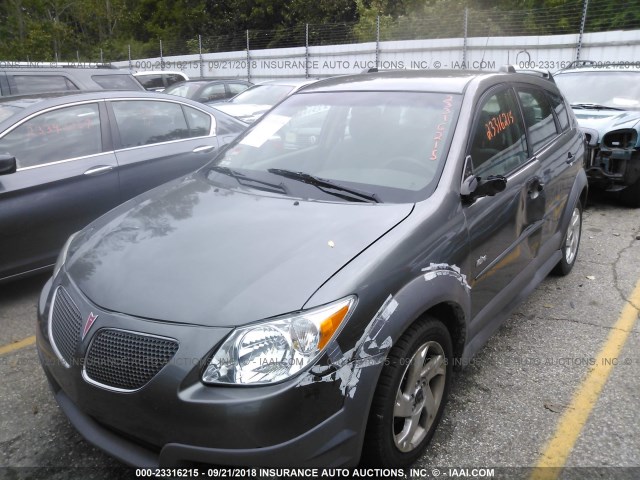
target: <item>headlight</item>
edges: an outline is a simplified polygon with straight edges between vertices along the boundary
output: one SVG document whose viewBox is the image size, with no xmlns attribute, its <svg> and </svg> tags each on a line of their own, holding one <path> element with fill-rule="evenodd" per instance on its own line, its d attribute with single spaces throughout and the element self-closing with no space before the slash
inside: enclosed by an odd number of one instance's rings
<svg viewBox="0 0 640 480">
<path fill-rule="evenodd" d="M 62 248 L 58 256 L 55 266 L 54 265 L 53 277 L 56 277 L 66 261 L 66 259 L 69 247 L 73 240 L 79 232 L 76 232 L 69 237 Z"/>
<path fill-rule="evenodd" d="M 203 383 L 239 384 L 263 384 L 281 381 L 294 375 L 316 360 L 325 347 L 338 331 L 353 310 L 355 303 L 355 297 L 351 296 L 325 306 L 237 329 L 227 339 L 216 352 L 202 376 Z"/>
</svg>

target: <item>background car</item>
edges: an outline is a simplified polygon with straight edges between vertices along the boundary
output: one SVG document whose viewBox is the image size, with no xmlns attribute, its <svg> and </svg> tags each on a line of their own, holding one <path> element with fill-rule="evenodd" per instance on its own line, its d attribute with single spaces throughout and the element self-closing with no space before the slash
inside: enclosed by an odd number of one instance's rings
<svg viewBox="0 0 640 480">
<path fill-rule="evenodd" d="M 611 192 L 617 192 L 621 201 L 628 206 L 640 207 L 640 69 L 637 65 L 602 63 L 590 61 L 581 61 L 573 64 L 569 67 L 556 73 L 554 79 L 568 100 L 586 136 L 589 147 L 586 162 L 586 172 L 591 184 Z"/>
<path fill-rule="evenodd" d="M 217 109 L 234 117 L 248 124 L 253 123 L 271 108 L 283 99 L 299 90 L 299 89 L 316 81 L 317 80 L 282 80 L 266 82 L 256 85 L 248 89 L 234 97 L 226 103 L 217 103 L 212 105 Z"/>
<path fill-rule="evenodd" d="M 182 72 L 176 71 L 166 71 L 162 70 L 160 71 L 143 71 L 134 73 L 135 78 L 137 79 L 146 90 L 161 92 L 165 90 L 168 87 L 176 83 L 189 80 L 188 76 Z"/>
<path fill-rule="evenodd" d="M 12 279 L 53 266 L 57 254 L 68 236 L 111 208 L 151 188 L 196 169 L 211 159 L 219 149 L 243 130 L 245 126 L 231 117 L 190 100 L 145 92 L 101 92 L 79 94 L 11 97 L 0 101 L 0 238 L 0 280 Z"/>
<path fill-rule="evenodd" d="M 433 70 L 370 73 L 318 81 L 285 99 L 228 146 L 207 167 L 146 193 L 106 214 L 73 237 L 60 254 L 56 269 L 39 298 L 37 334 L 39 356 L 57 401 L 74 426 L 94 444 L 128 464 L 147 468 L 198 464 L 299 467 L 374 465 L 390 468 L 406 467 L 422 455 L 444 413 L 454 365 L 467 363 L 514 308 L 552 271 L 569 274 L 577 257 L 588 184 L 582 162 L 584 143 L 576 121 L 553 82 L 530 75 Z M 317 139 L 282 143 L 293 130 L 314 131 Z"/>
<path fill-rule="evenodd" d="M 138 91 L 144 89 L 128 70 L 112 68 L 66 68 L 62 67 L 52 68 L 37 68 L 20 67 L 16 68 L 6 68 L 0 69 L 0 96 L 20 95 L 61 91 L 102 90 L 127 90 Z"/>
<path fill-rule="evenodd" d="M 196 79 L 174 84 L 165 89 L 164 93 L 180 96 L 204 103 L 212 103 L 224 101 L 233 97 L 251 87 L 253 84 L 249 82 L 237 79 Z"/>
</svg>

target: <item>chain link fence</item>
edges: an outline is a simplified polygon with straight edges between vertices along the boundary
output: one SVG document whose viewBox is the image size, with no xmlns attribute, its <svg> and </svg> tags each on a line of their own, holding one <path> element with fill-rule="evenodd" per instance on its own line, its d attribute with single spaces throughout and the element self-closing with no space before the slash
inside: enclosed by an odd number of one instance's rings
<svg viewBox="0 0 640 480">
<path fill-rule="evenodd" d="M 382 16 L 361 19 L 357 23 L 325 24 L 304 24 L 289 28 L 238 31 L 223 35 L 213 36 L 201 35 L 191 39 L 158 39 L 156 44 L 130 45 L 127 50 L 104 61 L 116 61 L 184 55 L 294 47 L 306 47 L 389 41 L 450 38 L 529 36 L 534 35 L 581 34 L 604 31 L 640 29 L 640 0 L 628 2 L 595 0 L 578 2 L 564 3 L 550 8 L 506 11 L 495 8 L 488 10 L 469 8 L 453 11 L 444 3 L 435 3 L 426 14 L 419 17 L 402 16 L 397 18 Z"/>
</svg>

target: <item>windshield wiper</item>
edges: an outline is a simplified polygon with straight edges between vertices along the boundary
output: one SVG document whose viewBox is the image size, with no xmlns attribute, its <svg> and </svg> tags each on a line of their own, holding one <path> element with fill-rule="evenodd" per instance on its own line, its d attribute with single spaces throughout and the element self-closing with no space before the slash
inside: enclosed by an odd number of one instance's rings
<svg viewBox="0 0 640 480">
<path fill-rule="evenodd" d="M 363 191 L 335 183 L 332 181 L 320 178 L 304 172 L 298 172 L 285 169 L 271 168 L 267 171 L 273 174 L 300 181 L 316 187 L 326 193 L 348 200 L 353 201 L 353 196 L 358 197 L 366 201 L 376 203 L 382 203 L 382 200 L 378 198 L 376 194 Z M 351 196 L 346 196 L 336 192 L 345 192 Z M 335 190 L 333 192 L 327 190 Z"/>
<path fill-rule="evenodd" d="M 232 169 L 231 168 L 218 165 L 210 166 L 210 169 L 216 172 L 233 177 L 240 185 L 273 192 L 278 193 L 288 194 L 288 191 L 282 182 L 278 184 L 264 181 L 250 177 L 242 173 Z M 252 183 L 254 185 L 248 185 Z"/>
<path fill-rule="evenodd" d="M 613 110 L 624 111 L 624 109 L 620 108 L 603 105 L 594 103 L 575 103 L 569 105 L 573 108 L 582 109 L 606 109 Z"/>
</svg>

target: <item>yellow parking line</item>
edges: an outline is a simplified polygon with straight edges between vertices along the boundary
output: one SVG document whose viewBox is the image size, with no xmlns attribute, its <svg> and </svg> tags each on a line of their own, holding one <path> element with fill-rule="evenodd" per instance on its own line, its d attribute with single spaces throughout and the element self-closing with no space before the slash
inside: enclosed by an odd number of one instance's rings
<svg viewBox="0 0 640 480">
<path fill-rule="evenodd" d="M 596 362 L 574 395 L 571 404 L 567 407 L 560 420 L 553 437 L 547 445 L 531 475 L 531 480 L 550 480 L 558 478 L 591 412 L 597 401 L 614 365 L 613 359 L 617 359 L 638 319 L 640 300 L 640 280 L 625 305 L 620 316 L 614 325 L 597 357 Z"/>
<path fill-rule="evenodd" d="M 36 336 L 31 336 L 17 342 L 0 347 L 0 356 L 6 354 L 13 352 L 26 347 L 34 344 L 36 340 Z"/>
</svg>

